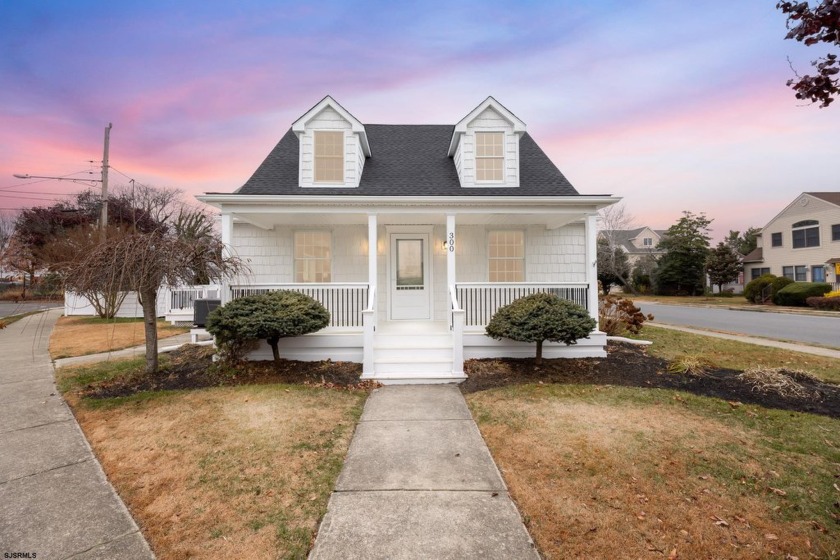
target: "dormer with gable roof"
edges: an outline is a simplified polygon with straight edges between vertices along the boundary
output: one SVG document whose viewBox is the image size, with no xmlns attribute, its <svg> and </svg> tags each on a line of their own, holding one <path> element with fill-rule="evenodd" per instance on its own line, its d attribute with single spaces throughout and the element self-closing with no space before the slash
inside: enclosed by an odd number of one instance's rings
<svg viewBox="0 0 840 560">
<path fill-rule="evenodd" d="M 454 129 L 448 153 L 455 163 L 461 187 L 467 188 L 508 187 L 519 187 L 520 181 L 519 140 L 526 130 L 526 125 L 517 117 L 500 103 L 490 96 L 457 124 Z"/>
<path fill-rule="evenodd" d="M 299 141 L 299 187 L 355 188 L 359 186 L 366 158 L 372 156 L 364 125 L 331 97 L 327 96 L 291 125 Z"/>
</svg>

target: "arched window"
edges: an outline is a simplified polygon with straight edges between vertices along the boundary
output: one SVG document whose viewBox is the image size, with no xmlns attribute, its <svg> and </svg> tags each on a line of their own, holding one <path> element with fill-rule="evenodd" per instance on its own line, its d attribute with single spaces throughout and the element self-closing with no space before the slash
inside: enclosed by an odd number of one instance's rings
<svg viewBox="0 0 840 560">
<path fill-rule="evenodd" d="M 793 248 L 820 247 L 819 222 L 815 220 L 804 220 L 792 224 L 792 244 Z"/>
</svg>

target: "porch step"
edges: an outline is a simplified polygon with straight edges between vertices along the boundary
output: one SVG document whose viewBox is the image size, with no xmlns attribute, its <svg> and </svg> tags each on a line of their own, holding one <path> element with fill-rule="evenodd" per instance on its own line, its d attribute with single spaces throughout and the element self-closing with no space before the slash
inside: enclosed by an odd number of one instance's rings
<svg viewBox="0 0 840 560">
<path fill-rule="evenodd" d="M 382 347 L 374 345 L 374 354 L 375 360 L 383 362 L 410 363 L 434 361 L 451 361 L 452 357 L 452 346 L 437 346 L 433 345 L 415 346 L 410 348 L 398 347 Z"/>
<path fill-rule="evenodd" d="M 374 336 L 374 346 L 377 348 L 387 348 L 418 349 L 431 348 L 452 347 L 452 335 L 449 333 L 419 333 L 415 334 L 407 333 L 381 333 L 377 332 Z"/>
<path fill-rule="evenodd" d="M 374 370 L 377 377 L 381 375 L 398 376 L 405 376 L 430 375 L 439 376 L 450 375 L 452 371 L 452 362 L 451 357 L 448 359 L 434 360 L 430 359 L 414 360 L 384 359 L 374 359 Z"/>
</svg>

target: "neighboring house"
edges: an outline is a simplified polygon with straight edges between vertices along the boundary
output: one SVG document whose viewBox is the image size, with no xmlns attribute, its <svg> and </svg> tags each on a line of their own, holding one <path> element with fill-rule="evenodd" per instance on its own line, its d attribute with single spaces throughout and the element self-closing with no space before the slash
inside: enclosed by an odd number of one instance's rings
<svg viewBox="0 0 840 560">
<path fill-rule="evenodd" d="M 757 239 L 758 247 L 744 258 L 745 281 L 749 281 L 763 274 L 770 273 L 802 282 L 828 282 L 837 285 L 840 281 L 840 192 L 804 192 L 772 219 L 761 231 Z"/>
<path fill-rule="evenodd" d="M 596 235 L 597 211 L 619 200 L 607 195 L 580 195 L 525 130 L 527 125 L 490 96 L 455 125 L 365 125 L 328 95 L 294 123 L 246 183 L 232 194 L 208 193 L 197 198 L 220 209 L 223 241 L 250 265 L 251 274 L 223 286 L 222 300 L 279 289 L 299 290 L 321 301 L 331 313 L 330 327 L 316 334 L 281 341 L 281 354 L 288 358 L 362 361 L 364 378 L 388 383 L 449 382 L 464 380 L 463 359 L 469 358 L 534 356 L 535 345 L 489 339 L 483 329 L 497 308 L 527 294 L 548 291 L 583 305 L 597 320 Z M 596 331 L 576 345 L 546 344 L 544 354 L 550 357 L 605 356 L 605 334 Z M 271 358 L 265 343 L 253 356 Z"/>
<path fill-rule="evenodd" d="M 631 268 L 643 257 L 649 255 L 656 257 L 661 256 L 665 252 L 657 247 L 666 230 L 657 230 L 647 227 L 641 227 L 629 230 L 602 230 L 601 235 L 619 247 L 627 254 L 629 263 Z"/>
</svg>

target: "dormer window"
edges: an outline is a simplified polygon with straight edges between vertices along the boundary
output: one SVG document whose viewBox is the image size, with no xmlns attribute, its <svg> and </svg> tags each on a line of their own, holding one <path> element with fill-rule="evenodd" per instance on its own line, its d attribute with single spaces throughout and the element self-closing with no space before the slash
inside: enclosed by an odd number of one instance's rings
<svg viewBox="0 0 840 560">
<path fill-rule="evenodd" d="M 345 167 L 344 162 L 345 155 L 344 150 L 344 131 L 315 131 L 314 136 L 314 182 L 319 183 L 343 183 L 345 179 L 344 174 Z"/>
<path fill-rule="evenodd" d="M 504 132 L 476 132 L 476 180 L 482 182 L 502 182 L 504 179 Z"/>
</svg>

